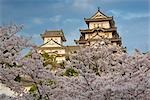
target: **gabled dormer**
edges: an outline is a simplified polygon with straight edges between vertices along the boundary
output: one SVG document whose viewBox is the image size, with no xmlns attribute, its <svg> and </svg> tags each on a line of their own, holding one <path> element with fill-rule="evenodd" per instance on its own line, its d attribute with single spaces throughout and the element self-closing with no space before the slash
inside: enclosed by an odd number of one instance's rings
<svg viewBox="0 0 150 100">
<path fill-rule="evenodd" d="M 94 15 L 89 18 L 84 18 L 85 21 L 88 26 L 89 29 L 98 28 L 96 27 L 105 28 L 110 28 L 116 26 L 114 24 L 113 17 L 110 17 L 106 15 L 103 13 L 98 9 L 98 10 Z"/>
<path fill-rule="evenodd" d="M 42 46 L 47 47 L 59 47 L 63 45 L 63 42 L 67 41 L 66 40 L 64 34 L 62 30 L 53 30 L 47 31 L 47 30 L 43 33 L 45 34 L 41 34 L 42 39 L 43 37 L 44 45 Z"/>
<path fill-rule="evenodd" d="M 103 18 L 107 18 L 109 17 L 104 14 L 104 12 L 103 14 L 100 10 L 99 8 L 98 10 L 93 16 L 92 15 L 90 19 L 94 19 Z"/>
</svg>

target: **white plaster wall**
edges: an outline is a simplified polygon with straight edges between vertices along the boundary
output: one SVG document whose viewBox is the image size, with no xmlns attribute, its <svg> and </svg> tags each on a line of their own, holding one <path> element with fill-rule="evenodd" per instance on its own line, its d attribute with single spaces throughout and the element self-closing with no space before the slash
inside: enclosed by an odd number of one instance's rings
<svg viewBox="0 0 150 100">
<path fill-rule="evenodd" d="M 63 50 L 58 50 L 58 54 L 65 54 L 65 49 L 61 49 Z"/>
<path fill-rule="evenodd" d="M 92 36 L 92 34 L 85 34 L 85 39 L 90 39 Z"/>
<path fill-rule="evenodd" d="M 44 51 L 49 53 L 52 52 L 56 52 L 57 50 L 57 54 L 65 54 L 65 49 L 57 49 L 53 50 L 44 50 Z"/>
<path fill-rule="evenodd" d="M 102 28 L 110 28 L 110 24 L 109 21 L 104 21 L 106 22 L 90 22 L 89 25 L 89 29 L 92 29 L 98 27 L 98 26 Z"/>
<path fill-rule="evenodd" d="M 106 34 L 108 38 L 112 38 L 112 32 L 107 32 Z"/>
<path fill-rule="evenodd" d="M 65 56 L 61 57 L 57 57 L 56 60 L 58 63 L 62 63 L 60 62 L 65 61 Z"/>
<path fill-rule="evenodd" d="M 56 50 L 51 50 L 51 52 L 53 52 L 57 51 L 58 54 L 65 54 L 65 49 L 54 49 Z"/>
<path fill-rule="evenodd" d="M 113 45 L 117 45 L 116 41 L 115 43 L 114 41 Z"/>
</svg>

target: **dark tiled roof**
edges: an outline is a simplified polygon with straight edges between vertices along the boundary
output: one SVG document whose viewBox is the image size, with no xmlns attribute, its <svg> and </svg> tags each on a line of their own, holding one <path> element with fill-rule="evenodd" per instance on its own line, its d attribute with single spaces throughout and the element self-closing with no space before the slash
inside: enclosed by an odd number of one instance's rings
<svg viewBox="0 0 150 100">
<path fill-rule="evenodd" d="M 104 21 L 108 21 L 113 19 L 113 17 L 110 17 L 106 18 L 98 18 L 94 19 L 88 18 L 84 18 L 84 19 L 86 23 L 91 22 Z"/>
<path fill-rule="evenodd" d="M 75 45 L 77 46 L 66 46 L 66 50 L 75 50 L 79 49 L 79 46 Z"/>
<path fill-rule="evenodd" d="M 91 41 L 97 41 L 102 39 L 89 39 L 87 40 L 76 40 L 74 41 L 78 44 L 79 43 L 80 44 L 84 44 Z M 121 45 L 121 38 L 110 38 L 112 39 L 107 39 L 110 40 L 112 42 L 119 42 L 117 43 Z"/>
<path fill-rule="evenodd" d="M 66 46 L 65 50 L 67 54 L 71 53 L 75 53 L 76 51 L 80 49 L 80 47 L 76 45 L 77 46 Z"/>
<path fill-rule="evenodd" d="M 103 28 L 97 27 L 99 28 L 89 29 L 80 29 L 80 32 L 83 33 L 88 33 L 101 30 L 101 31 L 105 32 L 112 31 L 116 31 L 117 29 L 117 27 L 109 28 Z"/>
<path fill-rule="evenodd" d="M 48 50 L 46 49 L 50 50 L 63 49 L 66 47 L 40 47 L 39 50 Z"/>
<path fill-rule="evenodd" d="M 62 30 L 52 30 L 48 31 L 45 31 L 43 35 L 42 33 L 41 36 L 42 38 L 47 37 L 61 37 L 63 41 L 66 41 L 64 34 Z"/>
<path fill-rule="evenodd" d="M 88 41 L 86 40 L 74 40 L 77 45 L 78 43 L 80 44 L 84 44 Z"/>
</svg>

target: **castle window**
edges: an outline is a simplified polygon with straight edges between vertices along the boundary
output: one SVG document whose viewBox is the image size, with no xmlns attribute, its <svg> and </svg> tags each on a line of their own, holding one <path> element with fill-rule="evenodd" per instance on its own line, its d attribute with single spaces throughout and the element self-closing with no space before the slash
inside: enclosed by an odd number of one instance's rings
<svg viewBox="0 0 150 100">
<path fill-rule="evenodd" d="M 54 53 L 58 53 L 57 49 L 55 52 L 54 50 Z"/>
<path fill-rule="evenodd" d="M 103 23 L 101 23 L 101 27 L 103 27 Z"/>
<path fill-rule="evenodd" d="M 91 35 L 89 33 L 88 37 L 89 39 Z"/>
<path fill-rule="evenodd" d="M 77 53 L 77 51 L 74 51 L 74 53 Z"/>
<path fill-rule="evenodd" d="M 94 23 L 94 27 L 95 29 L 95 25 Z"/>
</svg>

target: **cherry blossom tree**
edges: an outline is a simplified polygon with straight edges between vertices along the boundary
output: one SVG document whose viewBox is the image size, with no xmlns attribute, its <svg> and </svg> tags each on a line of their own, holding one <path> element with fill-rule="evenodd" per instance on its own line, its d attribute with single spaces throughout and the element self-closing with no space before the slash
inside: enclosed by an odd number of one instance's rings
<svg viewBox="0 0 150 100">
<path fill-rule="evenodd" d="M 134 99 L 139 100 L 150 100 L 150 53 L 143 54 L 136 50 L 136 52 L 132 55 L 125 53 L 121 47 L 116 45 L 111 44 L 109 41 L 97 42 L 96 44 L 82 48 L 75 54 L 70 55 L 70 60 L 65 62 L 65 69 L 58 69 L 56 73 L 54 73 L 49 70 L 47 70 L 44 64 L 44 59 L 41 54 L 38 53 L 37 47 L 29 43 L 28 40 L 18 36 L 16 34 L 21 28 L 15 25 L 10 26 L 0 27 L 0 82 L 4 84 L 18 94 L 14 97 L 6 97 L 3 95 L 0 96 L 4 100 L 8 98 L 14 100 L 18 99 L 19 100 L 119 100 L 121 99 L 126 100 L 130 100 Z M 32 47 L 31 51 L 28 56 L 23 57 L 19 54 L 23 49 L 28 47 Z M 25 91 L 25 82 L 30 83 L 30 87 L 29 91 Z"/>
<path fill-rule="evenodd" d="M 64 83 L 63 84 L 67 83 L 66 87 L 69 91 L 68 92 L 73 94 L 74 92 L 74 98 L 78 97 L 82 100 L 108 100 L 133 99 L 142 100 L 142 99 L 146 100 L 150 99 L 150 53 L 143 54 L 138 51 L 136 51 L 134 55 L 131 56 L 126 53 L 122 52 L 122 48 L 118 46 L 111 46 L 98 44 L 95 46 L 88 47 L 86 48 L 82 48 L 78 53 L 73 55 L 70 60 L 68 66 L 79 72 L 79 76 L 74 78 L 70 81 L 68 81 Z"/>
<path fill-rule="evenodd" d="M 20 31 L 22 27 L 14 25 L 10 25 L 12 26 L 8 26 L 2 27 L 0 29 L 0 83 L 2 83 L 4 84 L 11 89 L 16 93 L 17 93 L 18 98 L 21 98 L 21 100 L 26 97 L 27 97 L 25 100 L 30 97 L 32 97 L 40 99 L 45 98 L 49 98 L 46 94 L 50 88 L 47 88 L 47 91 L 43 89 L 46 88 L 43 86 L 47 86 L 48 87 L 48 85 L 53 83 L 52 78 L 52 73 L 48 72 L 43 66 L 43 60 L 41 56 L 37 51 L 35 46 L 29 42 L 28 41 L 30 40 L 20 37 L 15 34 Z M 27 93 L 23 90 L 25 90 L 23 79 L 28 80 L 34 85 L 37 91 L 34 95 L 34 92 L 32 95 L 27 92 Z M 28 47 L 32 47 L 33 50 L 31 51 L 30 55 L 23 57 L 22 57 L 20 53 L 24 49 Z"/>
<path fill-rule="evenodd" d="M 18 90 L 19 93 L 19 90 L 17 89 L 18 85 L 15 81 L 12 81 L 12 79 L 15 79 L 18 75 L 18 70 L 20 70 L 19 67 L 20 60 L 21 58 L 20 53 L 24 48 L 29 46 L 28 40 L 23 38 L 16 35 L 16 33 L 20 31 L 23 28 L 20 26 L 12 25 L 10 26 L 0 27 L 0 73 L 1 83 L 7 83 L 7 86 L 11 86 L 12 89 L 14 89 Z M 15 68 L 15 69 L 13 68 L 14 66 Z"/>
</svg>

